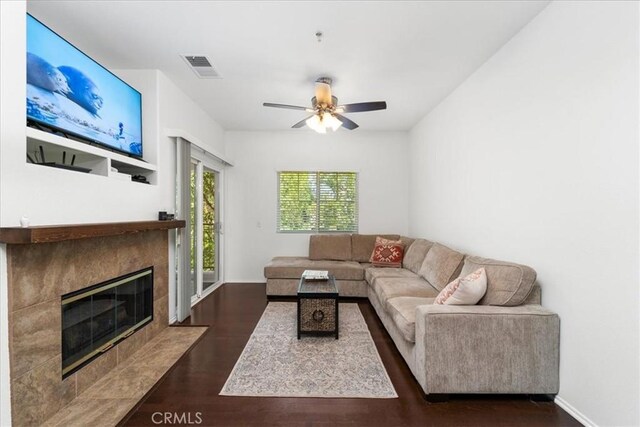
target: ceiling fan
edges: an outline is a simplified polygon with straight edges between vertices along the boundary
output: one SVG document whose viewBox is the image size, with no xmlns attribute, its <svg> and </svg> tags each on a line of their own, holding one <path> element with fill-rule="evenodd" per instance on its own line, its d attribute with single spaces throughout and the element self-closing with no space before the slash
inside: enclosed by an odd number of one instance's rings
<svg viewBox="0 0 640 427">
<path fill-rule="evenodd" d="M 305 124 L 318 133 L 326 133 L 327 129 L 336 130 L 342 126 L 349 130 L 353 130 L 359 127 L 356 123 L 342 115 L 342 113 L 349 113 L 382 110 L 386 109 L 386 101 L 366 102 L 338 105 L 338 101 L 336 97 L 331 94 L 331 87 L 332 79 L 327 77 L 321 77 L 316 80 L 315 95 L 311 100 L 312 106 L 308 107 L 271 103 L 264 103 L 262 106 L 306 111 L 313 114 L 297 123 L 292 126 L 292 128 L 302 128 Z"/>
</svg>

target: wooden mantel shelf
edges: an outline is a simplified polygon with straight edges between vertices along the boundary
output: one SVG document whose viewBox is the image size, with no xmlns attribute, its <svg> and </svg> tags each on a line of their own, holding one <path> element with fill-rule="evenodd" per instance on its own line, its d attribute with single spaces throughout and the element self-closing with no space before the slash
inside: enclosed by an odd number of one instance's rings
<svg viewBox="0 0 640 427">
<path fill-rule="evenodd" d="M 149 221 L 83 224 L 53 225 L 48 226 L 18 227 L 8 227 L 0 228 L 0 243 L 13 244 L 24 244 L 45 243 L 88 238 L 111 236 L 136 233 L 140 232 L 158 230 L 166 230 L 185 227 L 185 220 L 171 220 L 169 221 Z"/>
</svg>

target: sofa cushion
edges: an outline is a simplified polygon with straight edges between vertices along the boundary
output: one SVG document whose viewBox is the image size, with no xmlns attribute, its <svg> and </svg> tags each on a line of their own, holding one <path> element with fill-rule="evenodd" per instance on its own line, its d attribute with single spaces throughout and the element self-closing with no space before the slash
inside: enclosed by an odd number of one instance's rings
<svg viewBox="0 0 640 427">
<path fill-rule="evenodd" d="M 487 280 L 485 268 L 481 268 L 468 275 L 459 277 L 450 283 L 439 293 L 433 304 L 454 305 L 475 305 L 485 295 L 487 287 Z"/>
<path fill-rule="evenodd" d="M 541 305 L 541 290 L 540 285 L 536 282 L 533 287 L 523 304 L 528 304 Z"/>
<path fill-rule="evenodd" d="M 418 274 L 428 251 L 433 246 L 433 242 L 423 239 L 415 239 L 411 245 L 405 248 L 405 255 L 403 261 L 403 267 L 410 270 L 415 273 Z"/>
<path fill-rule="evenodd" d="M 267 279 L 300 279 L 303 271 L 308 269 L 317 270 L 326 270 L 338 280 L 364 280 L 364 269 L 359 263 L 350 261 L 339 261 L 323 260 L 321 261 L 311 260 L 305 257 L 275 257 L 264 269 L 264 274 Z"/>
<path fill-rule="evenodd" d="M 464 259 L 464 255 L 445 246 L 438 243 L 434 243 L 427 253 L 425 258 L 419 271 L 419 275 L 425 279 L 434 287 L 440 291 L 458 275 Z"/>
<path fill-rule="evenodd" d="M 534 286 L 536 278 L 536 272 L 530 267 L 523 265 L 502 261 L 472 256 L 467 256 L 465 260 L 461 275 L 464 276 L 484 266 L 487 277 L 487 290 L 485 296 L 477 303 L 481 305 L 514 306 L 523 304 L 532 290 Z"/>
<path fill-rule="evenodd" d="M 423 305 L 428 305 L 432 304 L 434 300 L 433 298 L 414 297 L 396 297 L 387 301 L 387 310 L 393 321 L 405 339 L 410 342 L 415 342 L 415 329 L 416 307 Z"/>
<path fill-rule="evenodd" d="M 309 259 L 314 260 L 338 260 L 347 261 L 351 260 L 351 234 L 318 234 L 316 235 L 311 235 L 309 245 Z"/>
<path fill-rule="evenodd" d="M 376 238 L 379 236 L 391 240 L 399 240 L 399 235 L 384 234 L 378 235 L 374 234 L 370 235 L 358 234 L 351 234 L 351 244 L 352 256 L 351 260 L 361 262 L 369 262 L 372 253 L 374 249 Z"/>
<path fill-rule="evenodd" d="M 406 296 L 430 298 L 434 298 L 438 295 L 438 291 L 421 278 L 408 278 L 396 277 L 392 278 L 388 277 L 386 278 L 379 278 L 374 281 L 373 285 L 373 289 L 383 307 L 387 308 L 387 301 L 394 297 Z"/>
<path fill-rule="evenodd" d="M 377 237 L 373 252 L 370 260 L 374 267 L 397 268 L 402 268 L 402 261 L 404 254 L 404 246 L 400 240 L 389 240 L 381 237 Z"/>
<path fill-rule="evenodd" d="M 397 277 L 414 278 L 418 278 L 419 276 L 412 272 L 406 269 L 400 268 L 382 268 L 370 267 L 365 269 L 365 279 L 371 286 L 377 278 L 384 277 Z"/>
<path fill-rule="evenodd" d="M 401 236 L 399 239 L 403 244 L 406 252 L 408 249 L 416 239 L 404 236 Z"/>
</svg>

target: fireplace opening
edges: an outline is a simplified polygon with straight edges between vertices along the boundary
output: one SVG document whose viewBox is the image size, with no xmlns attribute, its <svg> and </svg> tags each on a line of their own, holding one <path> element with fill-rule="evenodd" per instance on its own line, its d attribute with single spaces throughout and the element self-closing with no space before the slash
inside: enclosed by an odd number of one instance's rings
<svg viewBox="0 0 640 427">
<path fill-rule="evenodd" d="M 70 375 L 107 351 L 119 342 L 125 339 L 153 320 L 153 267 L 150 267 L 77 291 L 61 296 L 62 318 L 62 375 L 63 379 Z"/>
</svg>

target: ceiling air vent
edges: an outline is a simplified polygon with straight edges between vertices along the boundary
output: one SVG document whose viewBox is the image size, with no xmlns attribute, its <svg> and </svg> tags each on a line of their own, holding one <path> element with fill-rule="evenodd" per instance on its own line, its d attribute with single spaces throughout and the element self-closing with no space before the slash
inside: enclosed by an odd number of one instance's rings
<svg viewBox="0 0 640 427">
<path fill-rule="evenodd" d="M 222 78 L 222 77 L 215 68 L 214 69 L 209 60 L 206 56 L 198 55 L 181 55 L 184 60 L 186 61 L 189 66 L 199 78 Z"/>
</svg>

